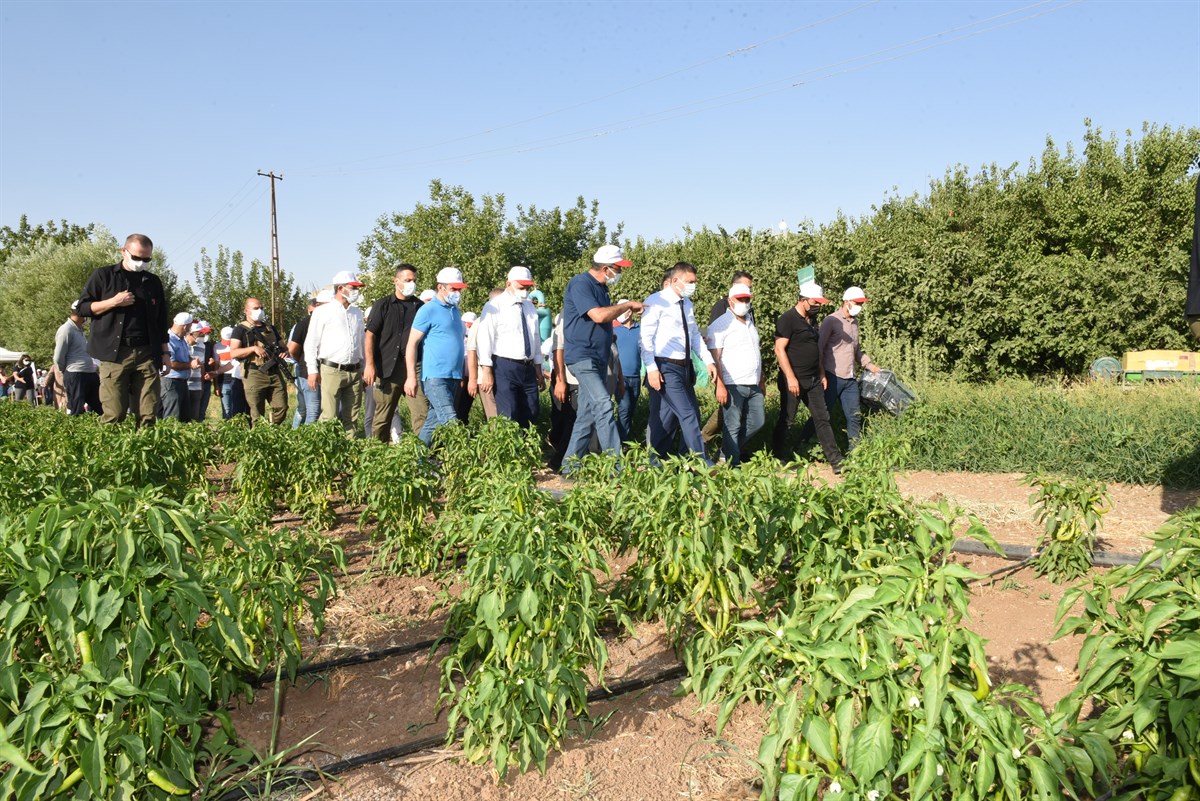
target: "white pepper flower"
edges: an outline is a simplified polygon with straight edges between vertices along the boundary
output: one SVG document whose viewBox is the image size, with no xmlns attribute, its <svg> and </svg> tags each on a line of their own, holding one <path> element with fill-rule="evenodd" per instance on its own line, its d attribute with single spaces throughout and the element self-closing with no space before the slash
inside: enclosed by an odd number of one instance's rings
<svg viewBox="0 0 1200 801">
<path fill-rule="evenodd" d="M 941 778 L 944 774 L 944 768 L 939 762 L 936 766 L 936 775 Z"/>
<path fill-rule="evenodd" d="M 1133 732 L 1130 730 L 1124 730 L 1121 736 L 1121 739 L 1127 741 L 1132 741 L 1135 737 Z"/>
<path fill-rule="evenodd" d="M 835 780 L 830 785 L 828 791 L 831 794 L 836 794 L 841 792 L 842 788 L 839 782 Z"/>
<path fill-rule="evenodd" d="M 878 790 L 870 790 L 867 794 L 867 801 L 878 801 L 881 795 Z"/>
</svg>

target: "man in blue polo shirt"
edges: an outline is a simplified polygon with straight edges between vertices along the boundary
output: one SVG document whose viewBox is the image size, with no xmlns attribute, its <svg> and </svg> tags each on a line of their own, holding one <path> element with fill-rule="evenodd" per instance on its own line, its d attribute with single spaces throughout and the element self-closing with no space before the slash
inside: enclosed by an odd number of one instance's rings
<svg viewBox="0 0 1200 801">
<path fill-rule="evenodd" d="M 435 428 L 456 421 L 455 394 L 462 380 L 465 355 L 465 333 L 459 306 L 462 288 L 466 288 L 460 269 L 449 267 L 439 271 L 436 278 L 436 296 L 419 309 L 414 319 L 406 348 L 406 369 L 405 393 L 410 397 L 416 397 L 417 381 L 417 353 L 422 352 L 420 371 L 421 386 L 431 406 L 418 436 L 426 445 L 430 445 Z"/>
<path fill-rule="evenodd" d="M 618 454 L 621 450 L 620 439 L 610 395 L 605 382 L 613 335 L 612 322 L 627 311 L 642 312 L 642 303 L 631 300 L 612 306 L 608 286 L 618 280 L 623 269 L 631 265 L 617 245 L 605 245 L 595 252 L 590 270 L 572 277 L 564 292 L 564 363 L 578 382 L 578 412 L 564 460 L 565 471 L 569 471 L 572 459 L 582 458 L 587 452 L 591 436 L 595 431 L 602 449 Z"/>
</svg>

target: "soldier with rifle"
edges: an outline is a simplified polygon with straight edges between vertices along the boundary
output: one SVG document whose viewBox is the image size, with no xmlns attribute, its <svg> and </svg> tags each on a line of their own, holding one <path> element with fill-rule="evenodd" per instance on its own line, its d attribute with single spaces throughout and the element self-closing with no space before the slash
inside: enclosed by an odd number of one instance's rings
<svg viewBox="0 0 1200 801">
<path fill-rule="evenodd" d="M 243 361 L 244 373 L 243 384 L 252 424 L 264 415 L 268 403 L 271 409 L 270 422 L 278 426 L 286 420 L 288 408 L 287 385 L 292 379 L 286 361 L 286 341 L 266 318 L 266 312 L 258 298 L 247 298 L 244 308 L 245 319 L 233 328 L 230 338 L 230 356 Z"/>
</svg>

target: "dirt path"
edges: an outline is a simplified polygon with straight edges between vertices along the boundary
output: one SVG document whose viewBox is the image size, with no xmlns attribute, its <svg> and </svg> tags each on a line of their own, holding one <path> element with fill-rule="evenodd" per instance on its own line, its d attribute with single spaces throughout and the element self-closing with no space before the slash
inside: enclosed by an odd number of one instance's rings
<svg viewBox="0 0 1200 801">
<path fill-rule="evenodd" d="M 410 799 L 417 801 L 552 799 L 611 801 L 661 801 L 757 799 L 753 761 L 762 732 L 763 710 L 739 708 L 719 744 L 714 738 L 715 709 L 699 709 L 693 696 L 675 697 L 676 684 L 668 682 L 596 707 L 613 714 L 601 728 L 574 733 L 561 754 L 551 755 L 546 774 L 510 775 L 510 783 L 498 787 L 489 768 L 462 764 L 453 748 L 359 770 L 325 786 L 315 799 Z M 445 731 L 445 722 L 434 715 L 438 684 L 438 662 L 422 654 L 337 670 L 288 689 L 281 725 L 281 748 L 314 737 L 300 763 L 321 765 Z M 985 637 L 993 682 L 1018 681 L 1031 687 L 1050 705 L 1074 686 L 1079 637 L 1052 642 L 1055 611 L 1065 589 L 1024 570 L 975 586 L 970 609 L 975 630 Z M 319 661 L 348 648 L 375 649 L 437 636 L 444 618 L 432 607 L 443 588 L 431 579 L 382 576 L 368 572 L 348 577 L 330 610 L 328 630 L 309 658 Z M 900 490 L 913 499 L 947 501 L 979 516 L 1000 542 L 1033 546 L 1039 533 L 1028 504 L 1030 492 L 1015 474 L 942 474 L 916 471 L 899 477 Z M 1113 508 L 1103 521 L 1102 547 L 1124 553 L 1140 553 L 1148 545 L 1144 535 L 1157 529 L 1171 512 L 1200 501 L 1200 493 L 1165 492 L 1158 488 L 1110 485 Z M 653 674 L 678 664 L 660 624 L 644 624 L 633 639 L 610 642 L 610 683 Z M 264 689 L 253 703 L 233 711 L 238 730 L 260 750 L 267 744 L 271 720 L 271 693 Z M 993 557 L 962 557 L 963 562 L 981 573 L 1008 564 Z"/>
</svg>

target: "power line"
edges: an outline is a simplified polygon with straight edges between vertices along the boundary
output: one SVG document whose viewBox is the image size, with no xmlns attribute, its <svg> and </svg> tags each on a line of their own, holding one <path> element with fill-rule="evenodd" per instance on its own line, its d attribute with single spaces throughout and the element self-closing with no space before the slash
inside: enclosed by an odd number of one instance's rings
<svg viewBox="0 0 1200 801">
<path fill-rule="evenodd" d="M 176 246 L 181 250 L 185 250 L 191 247 L 201 238 L 202 234 L 215 219 L 220 215 L 227 212 L 234 200 L 253 184 L 253 175 L 215 212 L 195 231 L 184 239 L 181 245 Z"/>
<path fill-rule="evenodd" d="M 1047 5 L 1054 0 L 1041 0 L 1035 3 L 857 56 L 810 68 L 800 73 L 715 95 L 629 118 L 606 128 L 585 128 L 506 146 L 426 160 L 348 170 L 340 169 L 306 173 L 311 176 L 356 174 L 463 163 L 498 155 L 528 153 L 601 137 L 742 103 L 874 66 L 899 60 L 983 34 L 1032 20 L 1077 4 L 1083 0 L 1074 0 L 1016 19 L 984 28 L 978 26 Z M 899 50 L 905 51 L 885 58 L 880 58 L 833 72 L 828 71 Z M 924 47 L 908 49 L 931 40 L 938 40 Z M 962 31 L 969 31 L 959 36 L 942 38 Z M 823 73 L 806 80 L 805 76 Z"/>
<path fill-rule="evenodd" d="M 542 120 L 569 111 L 597 103 L 714 63 L 759 49 L 764 46 L 829 23 L 868 7 L 877 4 L 880 0 L 869 0 L 854 7 L 751 44 L 736 48 L 687 66 L 681 67 L 648 79 L 619 88 L 598 96 L 519 120 L 491 127 L 469 134 L 433 143 L 418 146 L 390 153 L 364 157 L 334 164 L 316 165 L 305 168 L 292 168 L 291 172 L 307 175 L 329 171 L 339 171 L 344 166 L 385 159 L 459 143 L 504 130 Z"/>
</svg>

